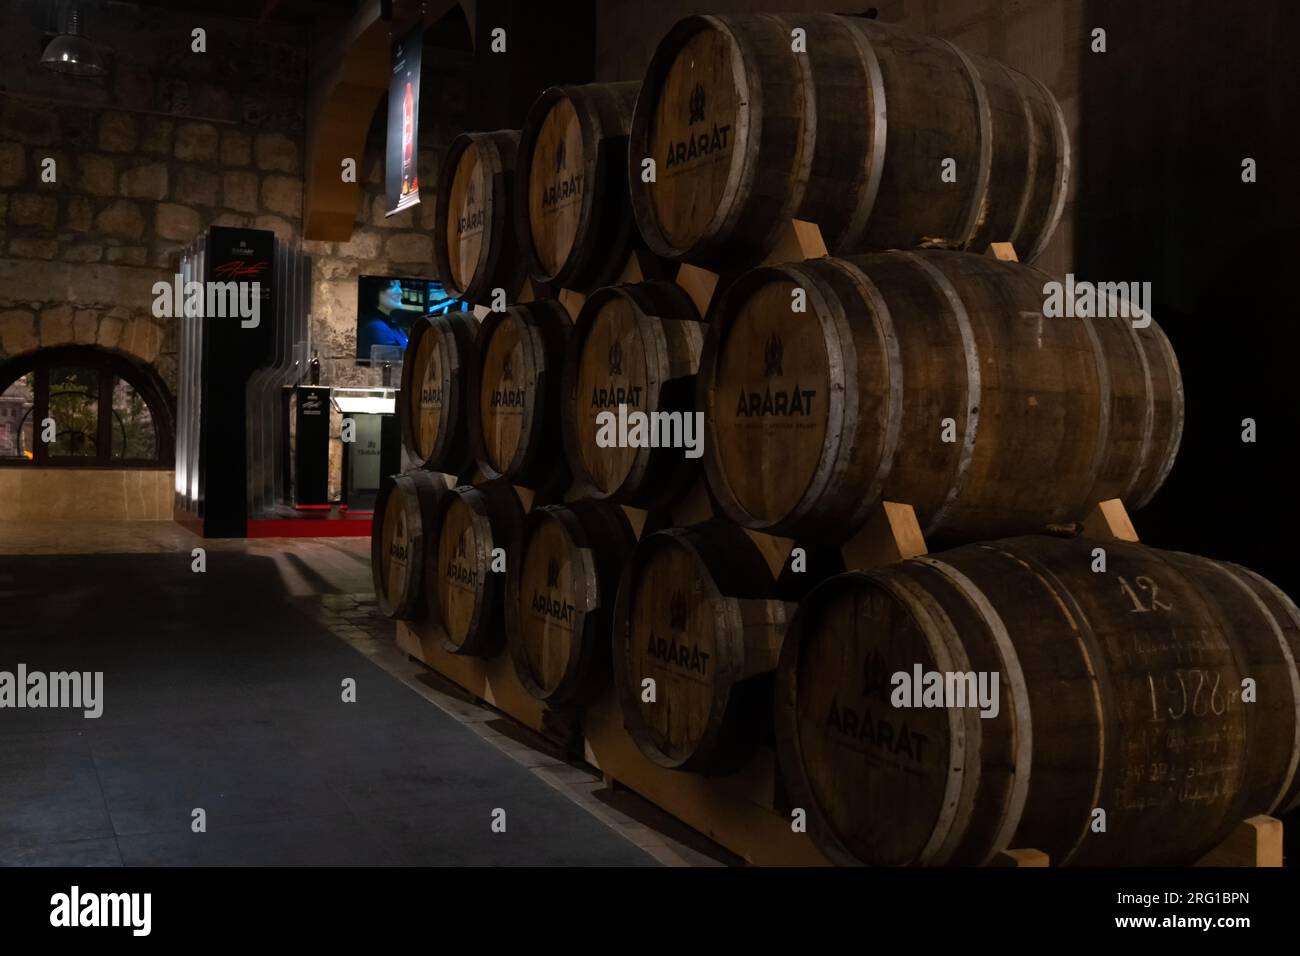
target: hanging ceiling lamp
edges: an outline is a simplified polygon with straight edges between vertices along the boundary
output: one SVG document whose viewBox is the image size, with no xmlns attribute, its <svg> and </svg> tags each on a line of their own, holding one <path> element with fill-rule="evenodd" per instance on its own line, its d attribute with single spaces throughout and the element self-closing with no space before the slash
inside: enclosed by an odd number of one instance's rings
<svg viewBox="0 0 1300 956">
<path fill-rule="evenodd" d="M 98 51 L 92 42 L 80 33 L 80 16 L 78 7 L 74 7 L 71 14 L 68 31 L 55 36 L 49 43 L 41 57 L 42 66 L 61 73 L 79 76 L 100 76 L 106 73 L 106 69 Z"/>
</svg>

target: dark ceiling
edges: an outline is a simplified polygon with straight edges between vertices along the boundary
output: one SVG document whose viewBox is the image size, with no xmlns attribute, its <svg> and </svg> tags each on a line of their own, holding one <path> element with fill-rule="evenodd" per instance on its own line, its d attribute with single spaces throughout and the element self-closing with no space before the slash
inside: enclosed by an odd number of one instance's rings
<svg viewBox="0 0 1300 956">
<path fill-rule="evenodd" d="M 268 19 L 272 21 L 306 25 L 349 18 L 357 6 L 357 0 L 134 0 L 135 5 L 147 8 L 151 7 L 164 8 L 171 12 L 184 11 L 204 16 L 256 20 Z"/>
</svg>

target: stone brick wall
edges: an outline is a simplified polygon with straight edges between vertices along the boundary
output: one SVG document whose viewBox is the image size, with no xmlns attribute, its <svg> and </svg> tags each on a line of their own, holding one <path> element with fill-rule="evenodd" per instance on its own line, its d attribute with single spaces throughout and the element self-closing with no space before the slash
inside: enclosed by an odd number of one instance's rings
<svg viewBox="0 0 1300 956">
<path fill-rule="evenodd" d="M 46 2 L 15 0 L 0 6 L 4 56 L 0 58 L 0 359 L 58 344 L 90 344 L 130 353 L 154 366 L 173 392 L 178 384 L 176 322 L 151 316 L 153 283 L 172 279 L 183 246 L 212 224 L 270 230 L 287 242 L 301 242 L 309 34 L 280 25 L 199 17 L 154 6 L 146 13 L 122 4 L 82 3 L 85 31 L 104 52 L 110 70 L 104 78 L 68 78 L 38 67 Z M 465 127 L 469 54 L 426 55 L 422 82 L 420 175 L 427 202 L 396 217 L 384 217 L 383 161 L 385 104 L 380 102 L 361 161 L 365 194 L 349 243 L 304 242 L 304 251 L 313 258 L 313 346 L 320 352 L 327 384 L 377 385 L 379 371 L 355 368 L 356 277 L 363 274 L 431 275 L 432 190 L 446 145 Z M 206 29 L 207 53 L 191 51 L 191 30 Z M 332 490 L 339 490 L 340 450 L 335 442 Z M 54 160 L 55 182 L 41 179 L 46 159 Z"/>
<path fill-rule="evenodd" d="M 151 317 L 152 285 L 172 276 L 182 247 L 212 224 L 272 230 L 282 241 L 301 242 L 308 42 L 304 33 L 274 24 L 211 19 L 151 8 L 148 15 L 121 4 L 83 4 L 86 31 L 106 53 L 107 78 L 65 78 L 38 67 L 45 3 L 19 0 L 0 7 L 0 34 L 10 55 L 0 60 L 0 261 L 0 358 L 68 341 L 121 349 L 156 365 L 165 383 L 176 388 L 176 323 Z M 392 218 L 384 218 L 382 153 L 385 133 L 382 102 L 359 167 L 365 174 L 365 196 L 351 242 L 305 242 L 303 250 L 314 259 L 313 342 L 337 384 L 371 384 L 376 374 L 351 367 L 355 351 L 356 276 L 368 273 L 428 274 L 432 271 L 431 202 Z M 421 180 L 431 191 L 445 147 L 464 125 L 467 55 L 426 57 L 421 123 Z M 207 53 L 192 53 L 189 32 L 198 25 L 207 30 Z M 42 182 L 42 163 L 54 159 L 56 182 Z"/>
</svg>

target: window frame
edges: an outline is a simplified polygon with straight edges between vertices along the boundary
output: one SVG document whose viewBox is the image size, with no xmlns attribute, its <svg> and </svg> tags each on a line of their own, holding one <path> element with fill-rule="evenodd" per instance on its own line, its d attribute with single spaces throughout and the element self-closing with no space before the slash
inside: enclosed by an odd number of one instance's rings
<svg viewBox="0 0 1300 956">
<path fill-rule="evenodd" d="M 94 370 L 98 375 L 96 454 L 91 456 L 50 456 L 47 443 L 34 439 L 31 458 L 0 458 L 0 468 L 83 468 L 109 470 L 167 470 L 174 467 L 175 440 L 171 398 L 164 385 L 153 370 L 121 354 L 90 346 L 59 346 L 38 350 L 0 363 L 0 394 L 25 375 L 35 373 L 32 410 L 33 436 L 39 435 L 39 423 L 49 415 L 50 371 L 55 368 L 74 367 Z M 113 458 L 112 451 L 114 422 L 113 393 L 117 380 L 125 381 L 141 398 L 150 412 L 155 430 L 156 456 L 151 458 Z"/>
</svg>

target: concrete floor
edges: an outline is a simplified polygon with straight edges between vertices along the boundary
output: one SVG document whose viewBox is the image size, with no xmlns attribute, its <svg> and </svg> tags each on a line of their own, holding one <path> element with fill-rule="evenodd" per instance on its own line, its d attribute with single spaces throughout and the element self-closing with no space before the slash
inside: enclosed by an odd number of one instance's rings
<svg viewBox="0 0 1300 956">
<path fill-rule="evenodd" d="M 0 865 L 637 865 L 706 863 L 712 861 L 609 804 L 596 777 L 501 733 L 495 714 L 442 690 L 392 645 L 392 625 L 374 611 L 367 539 L 203 541 L 171 522 L 71 525 L 0 522 L 0 671 L 103 671 L 104 711 L 97 720 L 69 710 L 0 708 Z M 191 572 L 191 550 L 207 549 L 207 572 Z M 356 681 L 356 703 L 341 700 L 344 680 Z M 493 832 L 494 811 L 505 811 L 505 833 Z M 206 816 L 206 832 L 195 832 L 195 810 Z"/>
</svg>

